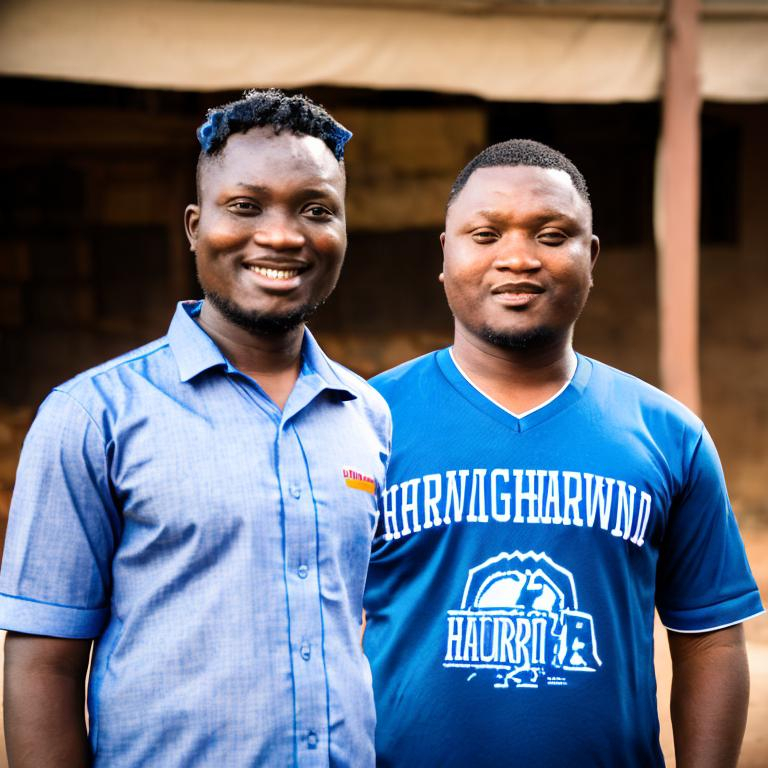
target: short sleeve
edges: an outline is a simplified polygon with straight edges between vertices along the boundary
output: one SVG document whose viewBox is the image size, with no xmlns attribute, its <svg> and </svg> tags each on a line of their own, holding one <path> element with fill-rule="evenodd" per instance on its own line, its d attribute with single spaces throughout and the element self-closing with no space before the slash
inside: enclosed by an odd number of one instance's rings
<svg viewBox="0 0 768 768">
<path fill-rule="evenodd" d="M 664 625 L 671 630 L 681 632 L 700 632 L 722 628 L 755 616 L 763 611 L 759 593 L 748 564 L 744 547 L 728 497 L 721 465 L 714 445 L 708 433 L 703 429 L 691 452 L 684 485 L 673 505 L 661 547 L 657 573 L 656 596 L 657 609 Z"/>
<path fill-rule="evenodd" d="M 81 405 L 68 394 L 55 389 L 42 405 L 24 442 L 10 512 L 0 579 L 0 627 L 24 633 L 72 638 L 98 637 L 108 619 L 111 582 L 111 563 L 117 535 L 118 521 L 110 490 L 105 440 L 97 424 Z"/>
</svg>

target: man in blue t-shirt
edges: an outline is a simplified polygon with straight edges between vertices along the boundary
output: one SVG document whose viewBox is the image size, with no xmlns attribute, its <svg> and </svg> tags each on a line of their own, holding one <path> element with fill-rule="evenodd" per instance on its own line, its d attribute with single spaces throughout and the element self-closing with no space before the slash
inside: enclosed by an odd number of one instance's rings
<svg viewBox="0 0 768 768">
<path fill-rule="evenodd" d="M 443 244 L 443 284 L 455 321 L 454 346 L 411 361 L 372 380 L 391 407 L 394 423 L 393 450 L 367 585 L 365 649 L 372 666 L 377 707 L 377 754 L 379 766 L 462 768 L 470 766 L 661 766 L 653 655 L 654 607 L 667 627 L 674 670 L 672 713 L 678 766 L 735 766 L 746 720 L 748 673 L 741 621 L 763 612 L 759 595 L 747 563 L 714 445 L 699 419 L 679 403 L 644 382 L 572 351 L 573 328 L 588 296 L 599 249 L 585 179 L 566 157 L 538 142 L 514 140 L 484 149 L 459 175 L 450 193 Z"/>
</svg>

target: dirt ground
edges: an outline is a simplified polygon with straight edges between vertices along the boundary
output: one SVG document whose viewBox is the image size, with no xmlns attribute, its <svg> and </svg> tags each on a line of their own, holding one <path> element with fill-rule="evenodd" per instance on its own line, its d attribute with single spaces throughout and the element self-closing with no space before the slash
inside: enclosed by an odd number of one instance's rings
<svg viewBox="0 0 768 768">
<path fill-rule="evenodd" d="M 768 617 L 763 615 L 745 623 L 751 675 L 751 693 L 749 715 L 739 768 L 765 768 L 768 764 Z M 666 642 L 665 631 L 657 621 L 656 632 L 656 663 L 658 683 L 658 694 L 661 728 L 661 742 L 667 764 L 670 768 L 675 765 L 671 727 L 667 713 L 671 680 L 671 668 Z M 750 562 L 760 588 L 764 605 L 768 605 L 768 527 L 742 529 Z M 7 768 L 3 737 L 0 733 L 0 768 Z"/>
</svg>

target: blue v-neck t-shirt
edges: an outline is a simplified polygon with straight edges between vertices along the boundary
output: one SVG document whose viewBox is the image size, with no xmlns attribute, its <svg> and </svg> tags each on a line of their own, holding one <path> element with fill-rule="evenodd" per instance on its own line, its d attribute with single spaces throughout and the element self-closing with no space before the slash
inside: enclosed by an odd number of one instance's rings
<svg viewBox="0 0 768 768">
<path fill-rule="evenodd" d="M 668 628 L 681 632 L 705 631 L 736 623 L 763 611 L 728 498 L 720 464 L 711 440 L 699 419 L 667 395 L 635 378 L 580 355 L 569 386 L 541 407 L 517 417 L 485 396 L 459 371 L 448 350 L 438 351 L 384 373 L 371 381 L 391 406 L 394 427 L 392 460 L 366 588 L 365 650 L 371 662 L 378 716 L 377 757 L 379 766 L 462 768 L 469 766 L 661 766 L 653 654 L 654 608 Z"/>
</svg>

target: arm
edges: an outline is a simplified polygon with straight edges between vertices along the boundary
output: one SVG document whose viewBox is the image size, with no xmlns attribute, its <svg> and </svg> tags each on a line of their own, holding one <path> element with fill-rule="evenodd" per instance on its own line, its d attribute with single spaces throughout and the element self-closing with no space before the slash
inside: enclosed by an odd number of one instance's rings
<svg viewBox="0 0 768 768">
<path fill-rule="evenodd" d="M 736 766 L 746 723 L 749 694 L 749 673 L 743 629 L 741 623 L 721 630 L 698 633 L 668 632 L 673 671 L 671 710 L 677 768 L 732 768 Z"/>
<path fill-rule="evenodd" d="M 85 683 L 92 641 L 53 638 L 9 632 L 5 644 L 4 681 L 4 720 L 7 751 L 10 768 L 51 768 L 63 766 L 70 768 L 85 768 L 92 763 L 85 722 Z"/>
</svg>

